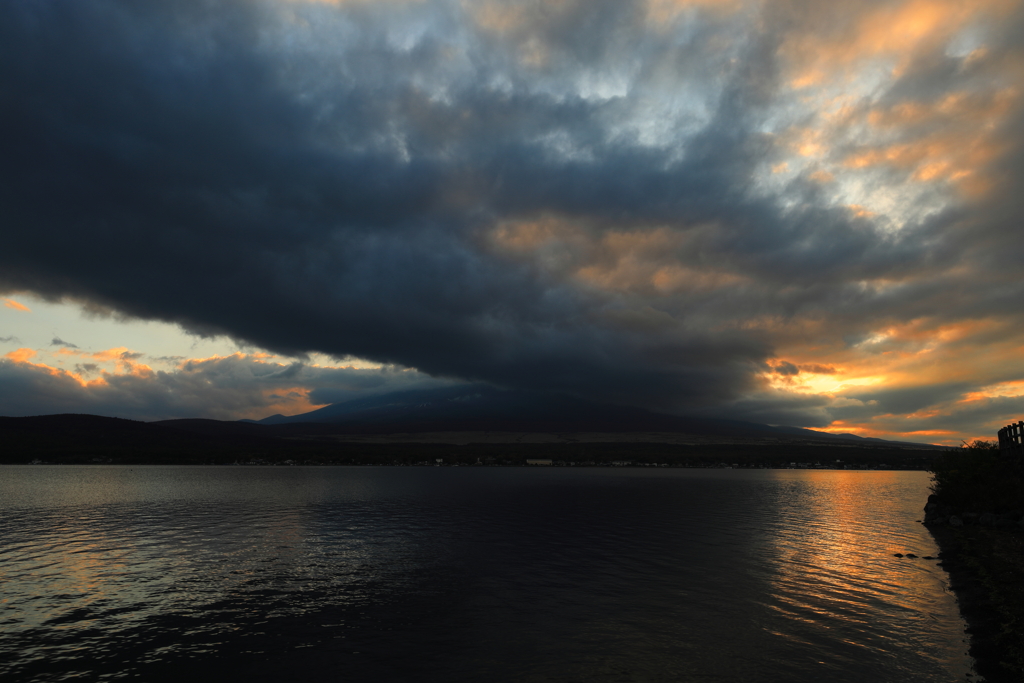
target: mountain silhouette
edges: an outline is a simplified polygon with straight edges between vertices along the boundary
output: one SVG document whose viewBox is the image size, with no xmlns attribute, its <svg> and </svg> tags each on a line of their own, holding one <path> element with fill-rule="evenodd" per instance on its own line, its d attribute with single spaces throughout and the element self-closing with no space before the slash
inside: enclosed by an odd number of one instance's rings
<svg viewBox="0 0 1024 683">
<path fill-rule="evenodd" d="M 498 431 L 503 432 L 659 432 L 683 433 L 696 436 L 777 438 L 787 440 L 851 441 L 890 444 L 902 443 L 847 434 L 834 434 L 793 427 L 768 425 L 736 420 L 676 416 L 633 407 L 605 404 L 562 394 L 500 389 L 484 383 L 434 389 L 400 391 L 333 404 L 307 413 L 289 416 L 275 415 L 253 422 L 264 425 L 291 425 L 308 424 L 331 425 L 340 431 L 358 433 Z"/>
</svg>

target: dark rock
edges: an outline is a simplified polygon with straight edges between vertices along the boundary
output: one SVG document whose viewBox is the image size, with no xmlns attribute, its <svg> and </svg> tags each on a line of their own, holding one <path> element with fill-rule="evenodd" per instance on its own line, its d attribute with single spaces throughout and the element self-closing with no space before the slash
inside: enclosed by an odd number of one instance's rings
<svg viewBox="0 0 1024 683">
<path fill-rule="evenodd" d="M 1020 640 L 1016 631 L 1006 632 L 1007 614 L 1001 613 L 1004 595 L 991 586 L 993 575 L 986 574 L 982 567 L 997 560 L 1006 561 L 992 556 L 993 544 L 1006 543 L 998 540 L 997 532 L 987 530 L 981 526 L 952 528 L 935 525 L 928 528 L 940 549 L 940 566 L 948 575 L 950 589 L 956 594 L 961 614 L 969 625 L 965 631 L 970 637 L 970 655 L 975 659 L 975 672 L 991 683 L 1022 683 L 1021 670 L 1013 663 L 1020 660 L 1014 653 L 1014 640 Z"/>
<path fill-rule="evenodd" d="M 899 558 L 901 558 L 905 556 L 901 553 L 896 553 L 892 556 Z"/>
<path fill-rule="evenodd" d="M 904 556 L 911 559 L 916 559 L 918 556 L 916 554 L 910 553 L 908 553 Z"/>
</svg>

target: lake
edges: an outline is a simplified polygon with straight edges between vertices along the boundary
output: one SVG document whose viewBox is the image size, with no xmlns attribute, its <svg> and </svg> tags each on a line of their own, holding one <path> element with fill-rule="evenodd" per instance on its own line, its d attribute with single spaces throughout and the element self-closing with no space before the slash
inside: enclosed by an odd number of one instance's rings
<svg viewBox="0 0 1024 683">
<path fill-rule="evenodd" d="M 613 468 L 0 466 L 0 678 L 17 681 L 201 679 L 351 681 L 851 681 L 963 681 L 971 669 L 964 627 L 944 572 L 935 561 L 894 557 L 894 553 L 938 554 L 921 518 L 930 480 L 926 472 Z"/>
</svg>

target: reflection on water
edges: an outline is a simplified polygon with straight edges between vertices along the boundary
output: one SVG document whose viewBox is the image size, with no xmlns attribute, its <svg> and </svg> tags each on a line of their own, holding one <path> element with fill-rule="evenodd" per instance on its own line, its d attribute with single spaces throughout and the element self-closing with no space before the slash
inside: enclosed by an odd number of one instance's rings
<svg viewBox="0 0 1024 683">
<path fill-rule="evenodd" d="M 770 587 L 764 604 L 775 616 L 773 633 L 806 650 L 818 649 L 819 664 L 831 676 L 838 672 L 862 671 L 866 679 L 872 678 L 869 662 L 890 652 L 892 634 L 900 633 L 905 643 L 920 651 L 929 650 L 938 655 L 942 644 L 929 636 L 930 625 L 948 610 L 949 598 L 945 593 L 945 576 L 934 563 L 897 559 L 893 554 L 912 552 L 924 557 L 937 551 L 919 525 L 910 525 L 920 512 L 922 475 L 899 472 L 856 472 L 774 471 L 777 484 L 764 504 L 769 513 L 766 551 L 771 560 L 764 578 Z M 895 659 L 891 668 L 901 676 L 914 676 L 914 661 Z M 947 654 L 946 664 L 952 670 L 962 662 L 962 648 L 953 647 Z M 834 641 L 827 651 L 816 646 L 825 641 Z"/>
<path fill-rule="evenodd" d="M 50 467 L 0 469 L 0 586 L 0 674 L 19 680 L 111 679 L 172 680 L 195 674 L 274 681 L 299 671 L 310 680 L 352 680 L 647 681 L 961 681 L 969 670 L 962 624 L 936 563 L 894 558 L 893 553 L 936 554 L 930 537 L 914 520 L 927 494 L 927 474 L 916 472 L 645 470 L 641 469 Z"/>
</svg>

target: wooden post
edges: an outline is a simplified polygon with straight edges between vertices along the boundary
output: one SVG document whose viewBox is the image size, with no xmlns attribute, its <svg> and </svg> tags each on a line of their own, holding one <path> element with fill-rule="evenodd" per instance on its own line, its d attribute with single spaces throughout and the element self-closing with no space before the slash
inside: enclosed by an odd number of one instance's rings
<svg viewBox="0 0 1024 683">
<path fill-rule="evenodd" d="M 1005 455 L 1015 455 L 1024 457 L 1024 419 L 1005 427 L 998 432 L 998 439 L 1000 451 Z"/>
</svg>

